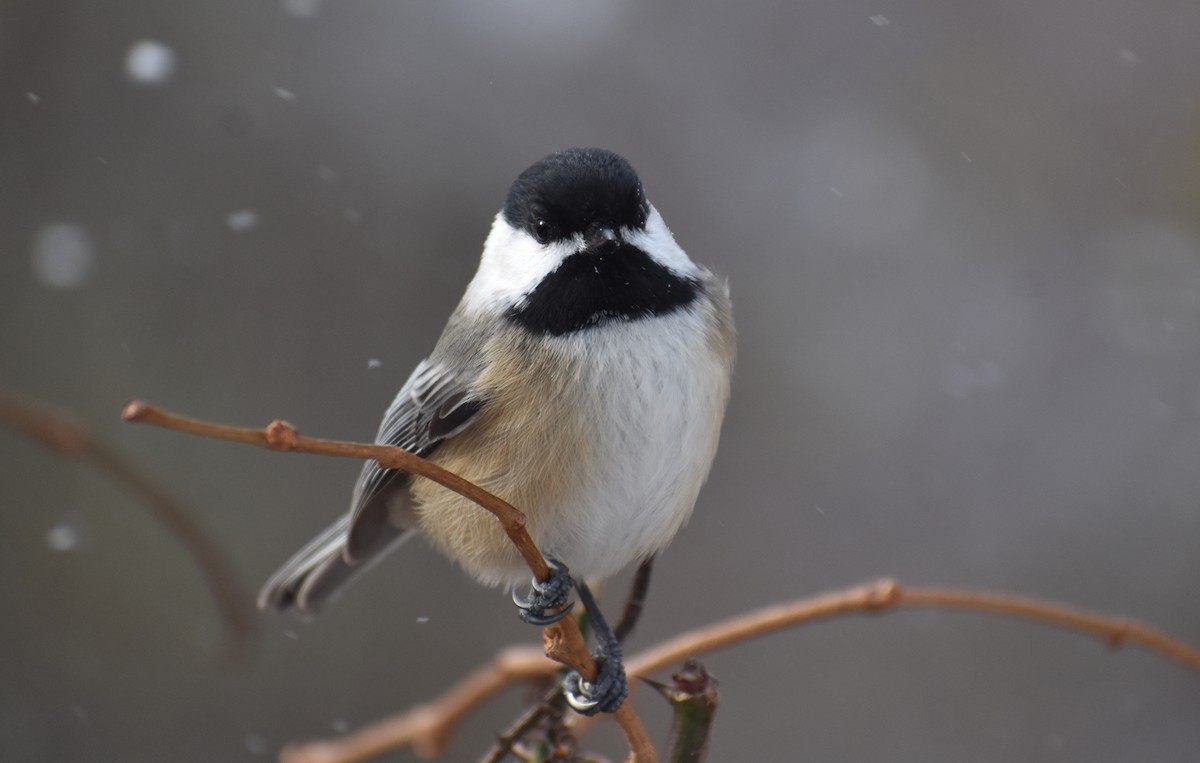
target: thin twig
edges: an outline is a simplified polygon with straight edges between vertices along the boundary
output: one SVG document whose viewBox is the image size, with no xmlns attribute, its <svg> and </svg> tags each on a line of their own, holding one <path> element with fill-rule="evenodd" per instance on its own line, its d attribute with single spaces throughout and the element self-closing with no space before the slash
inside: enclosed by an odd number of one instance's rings
<svg viewBox="0 0 1200 763">
<path fill-rule="evenodd" d="M 641 653 L 626 663 L 631 674 L 646 675 L 669 666 L 692 654 L 707 653 L 723 647 L 807 622 L 858 613 L 880 613 L 897 609 L 942 609 L 975 611 L 1040 622 L 1064 629 L 1091 634 L 1113 648 L 1131 645 L 1148 649 L 1200 672 L 1200 651 L 1149 626 L 1130 619 L 1086 612 L 1064 605 L 1030 598 L 957 589 L 925 588 L 906 589 L 888 578 L 862 586 L 761 609 L 720 623 L 683 634 Z"/>
<path fill-rule="evenodd" d="M 545 718 L 562 713 L 565 706 L 560 687 L 556 686 L 544 695 L 541 700 L 529 708 L 503 732 L 499 735 L 495 744 L 479 763 L 498 763 L 513 750 L 515 744 Z M 638 622 L 642 613 L 653 568 L 654 556 L 650 556 L 639 565 L 634 575 L 620 620 L 613 630 L 618 643 L 623 643 Z"/>
<path fill-rule="evenodd" d="M 431 480 L 471 500 L 497 517 L 506 533 L 539 581 L 546 581 L 550 575 L 550 568 L 525 528 L 525 515 L 505 501 L 474 484 L 420 457 L 396 447 L 326 440 L 301 436 L 291 424 L 277 419 L 262 430 L 213 424 L 164 411 L 141 401 L 126 402 L 121 412 L 125 421 L 150 424 L 178 431 L 277 450 L 345 457 L 375 459 L 382 467 L 402 470 Z M 597 670 L 595 662 L 588 651 L 574 618 L 566 617 L 542 631 L 547 655 L 576 670 L 587 680 L 594 680 Z M 614 714 L 624 733 L 631 752 L 626 763 L 655 763 L 657 757 L 642 723 L 627 700 Z"/>
<path fill-rule="evenodd" d="M 480 763 L 499 763 L 512 752 L 514 747 L 525 735 L 529 733 L 545 718 L 560 716 L 563 710 L 559 705 L 562 698 L 561 688 L 556 686 L 544 694 L 540 701 L 529 708 L 505 731 L 500 734 L 492 748 L 480 759 Z"/>
<path fill-rule="evenodd" d="M 646 683 L 656 690 L 672 707 L 672 722 L 664 754 L 666 763 L 701 763 L 707 756 L 714 718 L 719 705 L 718 682 L 696 658 L 687 658 L 681 671 L 672 675 L 672 684 L 664 684 L 644 679 Z"/>
<path fill-rule="evenodd" d="M 596 664 L 587 649 L 577 622 L 574 617 L 567 617 L 543 630 L 543 645 L 546 656 L 579 672 L 585 680 L 594 681 L 596 676 Z M 634 711 L 630 702 L 626 699 L 613 714 L 625 733 L 630 749 L 629 761 L 656 761 L 656 755 L 641 720 Z"/>
<path fill-rule="evenodd" d="M 62 455 L 87 462 L 112 478 L 130 493 L 138 497 L 154 517 L 182 544 L 199 567 L 221 615 L 226 631 L 225 652 L 232 657 L 244 656 L 258 630 L 259 623 L 251 596 L 233 575 L 233 565 L 218 544 L 214 542 L 194 518 L 193 513 L 114 449 L 97 439 L 70 414 L 41 402 L 0 391 L 0 423 L 18 431 Z"/>
<path fill-rule="evenodd" d="M 550 574 L 549 566 L 524 528 L 526 520 L 524 514 L 502 499 L 427 460 L 396 447 L 327 440 L 302 436 L 290 423 L 277 419 L 263 429 L 246 428 L 215 424 L 164 411 L 141 401 L 131 400 L 123 406 L 121 416 L 124 421 L 148 424 L 196 435 L 262 447 L 272 450 L 376 460 L 382 467 L 402 470 L 431 480 L 473 501 L 495 515 L 527 564 L 539 580 L 547 580 Z"/>
<path fill-rule="evenodd" d="M 677 636 L 626 661 L 627 675 L 646 676 L 688 656 L 700 654 L 800 624 L 855 613 L 879 613 L 901 608 L 930 608 L 971 610 L 1038 621 L 1094 635 L 1113 647 L 1138 645 L 1200 671 L 1200 651 L 1134 620 L 1097 615 L 1033 599 L 949 589 L 904 589 L 888 579 L 863 586 L 766 608 Z M 544 581 L 550 570 L 525 530 L 524 516 L 509 504 L 461 478 L 398 448 L 321 440 L 300 436 L 290 424 L 278 420 L 263 430 L 220 426 L 167 413 L 135 400 L 125 405 L 123 418 L 201 435 L 274 449 L 377 460 L 383 467 L 400 469 L 428 478 L 464 496 L 495 514 L 535 574 Z M 377 724 L 336 742 L 310 744 L 291 753 L 323 756 L 285 758 L 290 761 L 350 762 L 363 760 L 398 746 L 434 741 L 420 749 L 429 755 L 441 749 L 458 721 L 477 705 L 512 681 L 551 675 L 556 668 L 543 660 L 521 664 L 524 671 L 489 667 L 477 672 L 434 703 L 417 708 L 385 724 Z M 592 679 L 596 668 L 574 619 L 569 617 L 542 631 L 546 655 Z M 654 761 L 654 751 L 638 718 L 627 701 L 616 713 L 631 749 L 629 761 Z M 579 730 L 590 724 L 587 718 L 576 723 Z"/>
<path fill-rule="evenodd" d="M 399 746 L 412 745 L 419 756 L 433 758 L 444 752 L 458 723 L 478 705 L 515 682 L 544 678 L 554 674 L 557 666 L 536 648 L 523 646 L 505 648 L 483 668 L 472 673 L 433 702 L 413 708 L 404 714 L 366 726 L 343 738 L 294 744 L 284 749 L 280 757 L 281 763 L 357 763 L 385 753 Z"/>
<path fill-rule="evenodd" d="M 763 608 L 729 620 L 685 633 L 642 652 L 626 662 L 628 675 L 648 676 L 692 655 L 705 654 L 721 648 L 806 623 L 851 614 L 876 614 L 901 609 L 932 609 L 974 611 L 1039 622 L 1067 630 L 1091 634 L 1114 649 L 1129 645 L 1140 646 L 1200 672 L 1200 651 L 1149 626 L 1130 619 L 1085 612 L 1066 605 L 1024 597 L 958 589 L 926 588 L 907 589 L 890 579 L 882 580 L 816 597 Z M 590 718 L 575 719 L 575 728 L 580 733 L 592 723 Z"/>
<path fill-rule="evenodd" d="M 947 609 L 982 612 L 1043 623 L 1095 636 L 1112 647 L 1139 646 L 1200 672 L 1200 651 L 1151 627 L 1132 620 L 1084 612 L 1058 604 L 1026 598 L 955 589 L 903 588 L 893 581 L 885 579 L 863 585 L 767 607 L 681 634 L 626 659 L 627 675 L 646 678 L 685 659 L 807 623 L 863 613 L 883 613 L 899 609 Z M 511 681 L 541 680 L 555 673 L 556 665 L 531 651 L 517 670 L 516 651 L 505 650 L 432 703 L 416 708 L 327 744 L 338 744 L 344 755 L 298 760 L 326 763 L 357 763 L 378 754 L 418 743 L 416 734 L 398 734 L 389 739 L 378 732 L 388 724 L 397 729 L 408 730 L 410 716 L 423 716 L 431 707 L 445 706 L 444 718 L 421 718 L 447 740 L 452 734 L 456 723 L 474 709 L 447 700 L 466 696 L 461 687 L 487 680 L 490 692 L 473 698 L 481 702 L 503 689 Z M 579 718 L 574 730 L 581 734 L 594 720 Z"/>
</svg>

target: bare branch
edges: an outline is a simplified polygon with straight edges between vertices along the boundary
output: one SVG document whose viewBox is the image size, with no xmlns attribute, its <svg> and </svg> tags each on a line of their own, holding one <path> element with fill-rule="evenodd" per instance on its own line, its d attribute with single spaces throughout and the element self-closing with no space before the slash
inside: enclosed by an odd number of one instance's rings
<svg viewBox="0 0 1200 763">
<path fill-rule="evenodd" d="M 193 513 L 114 449 L 97 440 L 69 413 L 29 399 L 0 391 L 0 423 L 20 432 L 62 455 L 87 462 L 112 478 L 130 493 L 138 497 L 155 518 L 182 544 L 198 565 L 222 617 L 226 630 L 226 653 L 231 656 L 244 655 L 259 627 L 252 599 L 247 591 L 232 574 L 233 566 L 220 547 L 193 518 Z"/>
<path fill-rule="evenodd" d="M 788 628 L 848 615 L 881 613 L 901 609 L 944 609 L 974 611 L 1036 621 L 1096 636 L 1113 648 L 1131 645 L 1147 649 L 1200 672 L 1200 651 L 1155 629 L 1128 619 L 1083 612 L 1066 606 L 1034 599 L 951 589 L 906 589 L 886 579 L 843 590 L 796 600 L 747 613 L 684 633 L 629 658 L 626 662 L 628 676 L 646 678 L 689 657 L 707 653 Z M 420 716 L 432 707 L 440 707 L 447 698 L 486 700 L 510 682 L 545 679 L 556 671 L 555 663 L 526 656 L 528 663 L 515 659 L 517 651 L 509 648 L 450 690 L 437 702 L 409 710 L 388 721 L 380 722 L 334 742 L 312 743 L 337 746 L 345 757 L 295 758 L 306 763 L 355 763 L 397 748 L 417 744 L 407 731 L 411 716 Z M 444 740 L 453 733 L 454 726 L 474 708 L 447 701 L 446 718 L 423 720 L 435 725 Z M 490 693 L 470 696 L 462 687 L 489 680 Z M 581 734 L 595 719 L 576 717 L 573 729 Z M 380 731 L 390 725 L 405 732 L 388 740 Z M 420 753 L 428 755 L 429 748 L 419 748 Z"/>
<path fill-rule="evenodd" d="M 527 734 L 548 718 L 560 723 L 566 704 L 560 689 L 556 686 L 539 701 L 528 708 L 510 727 L 500 734 L 490 751 L 481 759 L 481 763 L 498 763 L 513 751 L 514 746 Z M 623 643 L 638 621 L 643 609 L 655 557 L 651 556 L 642 562 L 635 572 L 621 617 L 613 632 L 619 643 Z"/>
<path fill-rule="evenodd" d="M 665 752 L 668 763 L 702 763 L 707 756 L 714 718 L 719 705 L 718 682 L 696 658 L 687 658 L 681 671 L 672 676 L 672 685 L 642 679 L 667 700 L 673 711 L 672 724 Z"/>
<path fill-rule="evenodd" d="M 403 470 L 431 480 L 471 500 L 497 517 L 505 531 L 536 577 L 543 582 L 549 578 L 550 568 L 525 528 L 525 515 L 500 498 L 425 459 L 396 447 L 326 440 L 301 436 L 291 424 L 277 419 L 262 430 L 213 424 L 167 412 L 137 400 L 127 402 L 121 411 L 124 421 L 150 424 L 178 431 L 282 451 L 291 451 L 333 456 L 374 459 L 383 467 Z M 549 657 L 551 644 L 563 663 L 576 670 L 587 680 L 595 680 L 597 669 L 574 619 L 567 617 L 542 630 Z M 657 758 L 644 728 L 628 700 L 613 714 L 625 734 L 630 750 L 629 763 L 654 763 Z"/>
<path fill-rule="evenodd" d="M 525 736 L 545 721 L 560 726 L 566 705 L 560 686 L 554 686 L 550 691 L 546 692 L 538 702 L 532 705 L 507 729 L 498 735 L 494 746 L 480 759 L 480 763 L 501 763 L 522 740 Z"/>
<path fill-rule="evenodd" d="M 427 460 L 396 447 L 326 440 L 301 436 L 292 424 L 276 419 L 263 430 L 215 424 L 164 411 L 141 401 L 133 400 L 124 405 L 121 415 L 124 421 L 148 424 L 196 435 L 256 446 L 278 451 L 286 451 L 362 459 L 373 459 L 386 468 L 398 469 L 427 478 L 473 501 L 495 515 L 535 575 L 541 580 L 547 579 L 550 573 L 548 565 L 524 529 L 525 519 L 523 514 L 507 502 Z"/>
<path fill-rule="evenodd" d="M 1098 615 L 1034 599 L 951 589 L 903 589 L 892 580 L 880 580 L 863 586 L 762 609 L 677 636 L 627 660 L 627 675 L 644 677 L 692 655 L 701 654 L 790 627 L 849 614 L 878 613 L 904 608 L 960 609 L 1033 620 L 1094 635 L 1113 647 L 1138 645 L 1200 671 L 1200 651 L 1143 624 L 1128 619 Z M 284 760 L 290 763 L 347 763 L 364 760 L 400 746 L 414 745 L 422 755 L 433 756 L 443 750 L 455 726 L 472 709 L 510 683 L 553 675 L 555 665 L 527 650 L 508 650 L 429 705 L 424 705 L 335 741 L 316 742 L 287 749 Z M 300 436 L 292 425 L 277 420 L 263 430 L 223 426 L 181 417 L 133 400 L 124 407 L 123 419 L 271 449 L 377 460 L 383 467 L 400 469 L 428 478 L 470 499 L 496 515 L 537 578 L 545 580 L 550 569 L 525 530 L 524 515 L 503 500 L 421 458 L 394 447 L 322 440 Z M 572 617 L 543 630 L 545 654 L 593 679 L 596 666 Z M 655 761 L 655 754 L 641 723 L 627 701 L 615 715 L 629 742 L 631 762 Z M 45 437 L 70 449 L 74 441 L 69 432 Z M 581 731 L 593 721 L 579 717 L 573 727 Z"/>
<path fill-rule="evenodd" d="M 595 663 L 587 649 L 577 622 L 573 617 L 567 617 L 543 630 L 544 651 L 547 656 L 578 671 L 586 680 L 594 680 L 596 673 Z M 630 747 L 630 756 L 626 763 L 637 761 L 656 761 L 656 755 L 641 720 L 632 709 L 632 705 L 627 699 L 617 709 L 613 715 L 621 726 Z M 626 668 L 627 675 L 634 675 Z"/>
<path fill-rule="evenodd" d="M 1069 630 L 1091 634 L 1114 648 L 1132 644 L 1152 651 L 1200 672 L 1200 651 L 1149 626 L 1126 618 L 1089 613 L 1060 604 L 1029 598 L 956 589 L 924 588 L 905 589 L 893 580 L 884 579 L 846 590 L 760 609 L 729 620 L 683 634 L 637 655 L 626 663 L 630 674 L 646 675 L 669 666 L 693 654 L 700 654 L 801 624 L 849 614 L 878 613 L 899 609 L 941 609 L 975 611 L 1040 622 Z"/>
<path fill-rule="evenodd" d="M 401 715 L 367 726 L 339 739 L 289 745 L 280 756 L 281 763 L 353 763 L 366 760 L 403 746 L 411 745 L 420 756 L 431 759 L 444 752 L 458 723 L 477 706 L 514 682 L 548 678 L 558 667 L 535 647 L 514 646 L 501 651 L 493 660 L 461 681 L 432 703 L 413 708 Z"/>
</svg>

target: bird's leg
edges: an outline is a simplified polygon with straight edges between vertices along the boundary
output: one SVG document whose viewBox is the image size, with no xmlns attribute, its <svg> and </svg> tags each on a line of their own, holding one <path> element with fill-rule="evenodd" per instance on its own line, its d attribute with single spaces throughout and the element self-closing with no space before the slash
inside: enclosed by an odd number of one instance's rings
<svg viewBox="0 0 1200 763">
<path fill-rule="evenodd" d="M 655 556 L 651 555 L 640 564 L 635 573 L 622 615 L 613 630 L 615 636 L 618 642 L 623 644 L 639 620 L 642 613 L 649 585 Z"/>
<path fill-rule="evenodd" d="M 555 687 L 506 731 L 498 736 L 498 740 L 484 760 L 488 763 L 497 763 L 508 754 L 513 744 L 544 719 L 559 720 L 566 703 L 561 687 Z M 622 644 L 638 621 L 644 605 L 655 557 L 650 555 L 636 570 L 621 618 L 613 629 L 616 639 Z"/>
<path fill-rule="evenodd" d="M 575 603 L 569 601 L 571 590 L 575 584 L 566 566 L 554 559 L 546 559 L 550 569 L 550 576 L 545 582 L 533 579 L 531 591 L 526 597 L 522 597 L 514 591 L 511 598 L 518 608 L 518 615 L 522 621 L 537 626 L 544 627 L 559 621 L 573 610 Z"/>
<path fill-rule="evenodd" d="M 618 709 L 628 694 L 628 684 L 622 660 L 622 653 L 619 641 L 605 620 L 590 590 L 584 581 L 576 580 L 576 589 L 586 611 L 597 641 L 597 648 L 592 652 L 598 669 L 595 681 L 584 681 L 577 671 L 570 671 L 565 678 L 563 684 L 564 695 L 568 704 L 579 713 L 590 716 L 600 713 L 612 713 Z"/>
</svg>

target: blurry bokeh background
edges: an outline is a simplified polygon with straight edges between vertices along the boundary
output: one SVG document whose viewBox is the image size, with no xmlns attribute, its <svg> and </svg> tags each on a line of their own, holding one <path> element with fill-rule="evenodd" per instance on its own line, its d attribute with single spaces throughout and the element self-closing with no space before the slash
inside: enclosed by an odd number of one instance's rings
<svg viewBox="0 0 1200 763">
<path fill-rule="evenodd" d="M 646 617 L 630 648 L 757 606 L 877 577 L 1033 594 L 1149 621 L 1200 644 L 1200 8 L 1193 0 L 1014 2 L 911 1 L 584 3 L 4 0 L 0 15 L 0 385 L 67 407 L 175 492 L 227 549 L 248 588 L 346 507 L 357 464 L 260 451 L 117 422 L 120 402 L 134 395 L 192 415 L 251 426 L 286 417 L 310 435 L 369 439 L 390 397 L 432 344 L 474 270 L 481 243 L 512 177 L 543 154 L 572 145 L 602 145 L 628 156 L 687 252 L 730 278 L 740 332 L 740 364 L 720 454 L 693 520 L 660 562 Z M 251 761 L 269 759 L 285 741 L 340 732 L 431 697 L 507 643 L 538 643 L 502 594 L 478 587 L 418 541 L 376 569 L 313 624 L 268 616 L 255 660 L 236 666 L 219 661 L 220 623 L 194 564 L 132 498 L 97 473 L 0 430 L 0 758 L 24 761 Z M 1112 654 L 1087 637 L 964 613 L 907 613 L 814 625 L 710 656 L 724 692 L 712 760 L 1189 761 L 1200 751 L 1200 677 L 1137 650 Z M 513 689 L 466 723 L 450 759 L 473 760 L 526 699 Z M 662 704 L 642 691 L 636 698 L 658 741 L 667 733 Z M 590 743 L 619 758 L 619 737 L 601 732 Z"/>
</svg>

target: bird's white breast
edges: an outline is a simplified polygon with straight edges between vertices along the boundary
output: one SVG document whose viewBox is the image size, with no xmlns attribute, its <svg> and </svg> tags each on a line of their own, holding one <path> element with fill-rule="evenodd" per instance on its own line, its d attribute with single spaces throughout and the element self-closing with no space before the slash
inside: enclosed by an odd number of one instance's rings
<svg viewBox="0 0 1200 763">
<path fill-rule="evenodd" d="M 602 578 L 664 547 L 689 516 L 713 459 L 728 393 L 733 350 L 732 328 L 722 300 L 718 309 L 704 297 L 693 305 L 666 315 L 606 325 L 558 337 L 524 341 L 507 332 L 490 345 L 480 388 L 490 400 L 479 422 L 435 452 L 434 461 L 510 501 L 528 516 L 527 528 L 543 552 L 566 563 L 574 575 Z M 528 571 L 491 515 L 422 479 L 413 484 L 419 523 L 434 543 L 485 583 L 516 583 L 528 579 Z"/>
<path fill-rule="evenodd" d="M 703 316 L 685 310 L 666 316 L 610 326 L 562 341 L 585 343 L 577 399 L 586 429 L 593 441 L 588 464 L 581 471 L 573 508 L 556 528 L 547 528 L 542 542 L 581 576 L 602 578 L 665 547 L 689 516 L 713 459 L 728 390 L 729 369 L 719 354 Z"/>
</svg>

